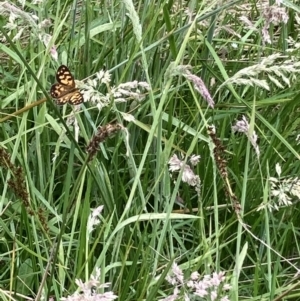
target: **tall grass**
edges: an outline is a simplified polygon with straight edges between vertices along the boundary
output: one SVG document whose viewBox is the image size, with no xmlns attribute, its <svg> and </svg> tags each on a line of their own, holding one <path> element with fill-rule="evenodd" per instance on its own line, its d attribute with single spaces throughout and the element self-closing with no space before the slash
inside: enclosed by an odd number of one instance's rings
<svg viewBox="0 0 300 301">
<path fill-rule="evenodd" d="M 0 298 L 5 300 L 140 300 L 300 300 L 298 259 L 299 173 L 298 133 L 299 73 L 298 45 L 299 27 L 298 5 L 289 3 L 271 5 L 267 2 L 171 1 L 87 1 L 0 1 L 1 64 L 0 109 L 0 231 L 1 235 Z M 63 64 L 70 69 L 85 100 L 82 104 L 58 106 L 49 94 L 58 67 Z"/>
</svg>

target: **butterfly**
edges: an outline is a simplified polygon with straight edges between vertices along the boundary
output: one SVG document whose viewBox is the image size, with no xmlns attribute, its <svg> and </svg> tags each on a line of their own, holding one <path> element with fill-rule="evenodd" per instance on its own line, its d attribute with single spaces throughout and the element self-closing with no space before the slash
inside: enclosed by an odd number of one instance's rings
<svg viewBox="0 0 300 301">
<path fill-rule="evenodd" d="M 56 99 L 56 103 L 59 105 L 63 105 L 67 103 L 74 105 L 77 105 L 83 102 L 83 96 L 81 92 L 76 87 L 74 78 L 69 69 L 65 65 L 61 65 L 58 69 L 56 73 L 56 77 L 57 83 L 56 83 L 51 86 L 50 93 L 52 97 Z"/>
</svg>

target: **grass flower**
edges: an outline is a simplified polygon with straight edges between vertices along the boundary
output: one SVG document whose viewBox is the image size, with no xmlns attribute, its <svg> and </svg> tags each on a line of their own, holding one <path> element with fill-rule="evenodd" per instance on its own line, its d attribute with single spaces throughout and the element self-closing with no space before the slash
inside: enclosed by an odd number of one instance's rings
<svg viewBox="0 0 300 301">
<path fill-rule="evenodd" d="M 100 222 L 99 216 L 103 210 L 104 206 L 103 205 L 91 210 L 93 210 L 92 211 L 88 218 L 87 226 L 87 230 L 89 234 L 94 230 L 94 226 L 97 226 Z"/>
<path fill-rule="evenodd" d="M 172 294 L 165 298 L 160 300 L 161 301 L 172 301 L 177 300 L 179 291 L 177 287 L 175 287 L 173 291 L 173 294 Z"/>
<path fill-rule="evenodd" d="M 189 65 L 179 65 L 175 67 L 174 68 L 174 63 L 171 63 L 171 64 L 166 72 L 166 78 L 168 78 L 171 76 L 178 76 L 180 75 L 184 77 L 193 84 L 195 90 L 197 90 L 207 103 L 209 107 L 214 108 L 215 103 L 210 93 L 201 78 L 190 72 L 191 66 Z"/>
<path fill-rule="evenodd" d="M 104 84 L 109 84 L 111 80 L 111 76 L 109 72 L 108 71 L 100 70 L 97 74 L 96 72 L 96 76 L 99 81 Z"/>
<path fill-rule="evenodd" d="M 25 1 L 24 0 L 22 10 L 15 5 L 8 1 L 4 1 L 0 3 L 0 15 L 8 17 L 8 21 L 4 27 L 8 30 L 7 34 L 12 36 L 12 41 L 21 40 L 22 36 L 26 37 L 28 35 L 33 34 L 37 38 L 47 47 L 52 37 L 45 30 L 51 26 L 51 20 L 47 19 L 40 21 L 38 17 L 34 14 L 29 13 L 24 10 Z M 56 61 L 58 56 L 56 50 L 56 46 L 50 46 L 50 54 Z M 5 38 L 1 37 L 1 41 L 5 42 Z"/>
<path fill-rule="evenodd" d="M 52 36 L 48 34 L 44 33 L 39 35 L 39 39 L 43 42 L 46 48 L 47 48 L 51 40 Z M 50 54 L 55 61 L 59 60 L 58 59 L 58 56 L 57 49 L 55 45 L 52 45 L 50 48 Z"/>
<path fill-rule="evenodd" d="M 262 208 L 267 208 L 271 213 L 274 209 L 278 211 L 281 207 L 282 208 L 290 206 L 293 204 L 292 200 L 300 200 L 300 180 L 298 177 L 284 178 L 280 178 L 281 172 L 281 167 L 277 162 L 276 167 L 276 172 L 278 177 L 269 177 L 270 191 L 270 195 L 268 203 L 263 203 L 258 207 L 258 211 L 264 209 Z"/>
<path fill-rule="evenodd" d="M 166 279 L 169 283 L 174 285 L 175 284 L 183 284 L 184 278 L 183 273 L 179 266 L 178 266 L 176 262 L 174 262 L 172 266 L 172 274 L 174 275 L 168 275 Z"/>
<path fill-rule="evenodd" d="M 173 173 L 178 171 L 183 170 L 182 177 L 182 181 L 193 187 L 195 187 L 195 189 L 199 194 L 200 190 L 200 186 L 201 182 L 199 176 L 194 173 L 190 166 L 183 161 L 180 160 L 176 154 L 174 154 L 170 159 L 168 163 L 170 172 Z M 194 154 L 190 160 L 195 163 L 196 161 L 200 162 L 199 161 L 200 156 L 195 156 Z"/>
<path fill-rule="evenodd" d="M 99 280 L 100 278 L 100 269 L 96 268 L 96 274 L 95 276 L 91 275 L 89 280 L 86 282 L 81 281 L 83 280 L 77 279 L 75 281 L 76 285 L 78 286 L 79 292 L 75 292 L 74 294 L 67 297 L 62 297 L 61 300 L 68 301 L 107 301 L 114 300 L 118 297 L 112 292 L 99 293 L 99 291 L 105 288 L 109 287 L 109 283 L 101 284 Z"/>
<path fill-rule="evenodd" d="M 260 79 L 260 77 L 267 77 L 269 81 L 273 83 L 277 87 L 281 89 L 285 86 L 289 86 L 291 85 L 289 77 L 300 73 L 300 62 L 294 60 L 286 59 L 280 54 L 273 54 L 269 56 L 262 59 L 259 63 L 249 67 L 244 68 L 235 73 L 232 77 L 226 80 L 218 89 L 229 84 L 242 85 L 256 86 L 268 90 L 272 89 L 271 88 L 267 80 L 263 79 Z"/>
<path fill-rule="evenodd" d="M 190 161 L 190 163 L 194 166 L 195 166 L 199 163 L 201 156 L 199 155 L 192 155 L 189 161 Z"/>
<path fill-rule="evenodd" d="M 264 25 L 262 29 L 262 33 L 263 41 L 266 43 L 271 44 L 271 38 L 269 34 L 269 28 L 271 24 L 273 25 L 277 25 L 281 23 L 287 24 L 289 18 L 287 13 L 285 7 L 280 7 L 279 5 L 281 4 L 275 4 L 271 6 L 264 7 L 263 10 L 262 14 L 265 21 Z"/>
<path fill-rule="evenodd" d="M 80 89 L 84 97 L 84 101 L 89 101 L 95 104 L 100 111 L 104 107 L 108 106 L 112 99 L 115 103 L 126 102 L 132 100 L 142 101 L 145 97 L 144 91 L 149 91 L 150 87 L 146 82 L 142 82 L 134 81 L 130 82 L 122 83 L 116 87 L 111 87 L 111 77 L 108 71 L 102 70 L 96 73 L 96 77 L 92 79 L 88 79 L 86 83 L 79 81 L 77 83 L 78 88 Z M 99 87 L 105 83 L 109 92 L 105 94 L 99 92 Z"/>
<path fill-rule="evenodd" d="M 24 27 L 26 24 L 32 26 L 30 27 L 36 28 L 37 26 L 36 20 L 37 18 L 35 15 L 28 13 L 22 9 L 19 8 L 13 4 L 8 2 L 9 1 L 5 1 L 0 3 L 0 15 L 9 17 L 9 21 L 5 26 L 5 28 L 12 29 L 16 28 L 17 26 L 15 22 L 18 18 Z"/>
<path fill-rule="evenodd" d="M 254 130 L 252 131 L 250 130 L 250 126 L 245 116 L 243 115 L 241 120 L 237 121 L 235 125 L 233 126 L 232 127 L 233 132 L 238 132 L 243 133 L 245 134 L 252 145 L 258 157 L 259 157 L 260 153 L 260 151 L 257 142 L 258 137 L 255 131 Z"/>
<path fill-rule="evenodd" d="M 141 101 L 145 98 L 145 94 L 140 90 L 144 90 L 149 91 L 150 87 L 146 82 L 142 82 L 134 81 L 133 82 L 129 82 L 123 83 L 118 86 L 113 88 L 111 92 L 114 98 L 115 103 L 116 102 L 126 102 L 129 100 L 135 100 L 140 102 Z"/>
<path fill-rule="evenodd" d="M 203 277 L 197 272 L 193 272 L 188 278 L 184 279 L 183 272 L 177 264 L 173 263 L 171 271 L 167 276 L 166 279 L 172 286 L 174 286 L 173 294 L 161 300 L 167 301 L 172 300 L 181 300 L 182 293 L 185 300 L 197 300 L 201 297 L 201 300 L 217 300 L 224 301 L 229 300 L 226 292 L 231 289 L 231 286 L 225 282 L 225 272 L 215 272 L 211 275 L 206 275 Z"/>
</svg>

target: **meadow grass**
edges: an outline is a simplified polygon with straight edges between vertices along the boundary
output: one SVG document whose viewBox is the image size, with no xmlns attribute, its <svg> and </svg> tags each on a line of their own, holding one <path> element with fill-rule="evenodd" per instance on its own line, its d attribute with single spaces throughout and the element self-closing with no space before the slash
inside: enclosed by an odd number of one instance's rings
<svg viewBox="0 0 300 301">
<path fill-rule="evenodd" d="M 300 194 L 299 169 L 299 82 L 300 62 L 298 56 L 299 6 L 286 0 L 282 3 L 232 1 L 223 3 L 219 1 L 50 1 L 0 1 L 1 70 L 0 103 L 0 255 L 0 299 L 5 300 L 222 300 L 300 300 L 298 257 L 298 212 Z M 58 67 L 63 64 L 69 68 L 84 99 L 83 103 L 75 106 L 68 104 L 59 106 L 49 93 Z"/>
</svg>

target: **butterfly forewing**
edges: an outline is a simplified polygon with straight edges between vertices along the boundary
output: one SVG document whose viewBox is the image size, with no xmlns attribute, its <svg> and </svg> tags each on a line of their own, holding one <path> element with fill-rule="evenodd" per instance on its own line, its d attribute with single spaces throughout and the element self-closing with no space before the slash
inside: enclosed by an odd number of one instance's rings
<svg viewBox="0 0 300 301">
<path fill-rule="evenodd" d="M 69 69 L 64 65 L 61 65 L 58 69 L 56 75 L 57 82 L 61 84 L 62 85 L 67 86 L 71 88 L 75 88 L 75 83 L 74 78 L 71 73 Z"/>
<path fill-rule="evenodd" d="M 56 99 L 56 101 L 58 105 L 62 105 L 68 103 L 75 105 L 79 104 L 83 102 L 83 96 L 80 92 L 76 87 L 74 78 L 69 70 L 66 66 L 62 65 L 58 68 L 56 75 L 56 78 L 58 83 L 53 84 L 50 91 L 51 96 Z"/>
</svg>

